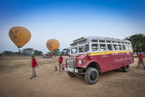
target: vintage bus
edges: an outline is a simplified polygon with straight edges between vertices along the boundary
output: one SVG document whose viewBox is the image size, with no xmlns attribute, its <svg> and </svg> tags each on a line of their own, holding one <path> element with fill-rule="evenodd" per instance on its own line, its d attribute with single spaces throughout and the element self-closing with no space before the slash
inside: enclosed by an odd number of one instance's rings
<svg viewBox="0 0 145 97">
<path fill-rule="evenodd" d="M 70 44 L 70 56 L 67 60 L 66 58 L 66 67 L 65 69 L 67 73 L 70 77 L 74 77 L 77 75 L 84 75 L 86 82 L 88 82 L 90 84 L 94 84 L 98 81 L 99 75 L 99 73 L 103 73 L 109 71 L 119 68 L 123 69 L 124 72 L 128 72 L 129 70 L 129 64 L 133 63 L 134 61 L 132 45 L 130 41 L 126 40 L 119 39 L 113 38 L 102 37 L 94 36 L 87 36 L 89 37 L 84 37 L 74 40 L 72 44 Z"/>
</svg>

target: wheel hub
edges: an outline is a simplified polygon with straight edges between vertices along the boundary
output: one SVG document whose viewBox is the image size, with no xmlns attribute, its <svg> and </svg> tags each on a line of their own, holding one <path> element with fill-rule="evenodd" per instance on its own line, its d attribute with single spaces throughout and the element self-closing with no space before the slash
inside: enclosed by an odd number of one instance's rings
<svg viewBox="0 0 145 97">
<path fill-rule="evenodd" d="M 90 74 L 90 78 L 93 82 L 97 77 L 97 76 L 96 72 L 93 72 Z"/>
</svg>

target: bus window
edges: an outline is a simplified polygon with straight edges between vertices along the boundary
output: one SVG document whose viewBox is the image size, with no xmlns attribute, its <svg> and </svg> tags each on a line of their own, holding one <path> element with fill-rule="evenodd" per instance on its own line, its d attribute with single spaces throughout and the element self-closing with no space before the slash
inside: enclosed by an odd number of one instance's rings
<svg viewBox="0 0 145 97">
<path fill-rule="evenodd" d="M 79 42 L 79 45 L 86 43 L 86 41 L 81 41 L 83 42 Z"/>
<path fill-rule="evenodd" d="M 129 50 L 129 46 L 127 44 L 126 46 L 126 50 Z"/>
<path fill-rule="evenodd" d="M 98 42 L 98 40 L 92 40 L 92 42 Z"/>
<path fill-rule="evenodd" d="M 118 49 L 121 50 L 122 50 L 122 46 L 120 45 L 118 45 Z"/>
<path fill-rule="evenodd" d="M 77 53 L 77 46 L 76 48 L 72 48 L 71 51 L 72 54 Z"/>
<path fill-rule="evenodd" d="M 99 51 L 99 49 L 98 44 L 92 44 L 92 51 Z"/>
<path fill-rule="evenodd" d="M 79 46 L 79 52 L 85 52 L 85 46 L 81 46 L 80 48 Z"/>
<path fill-rule="evenodd" d="M 100 50 L 102 51 L 106 51 L 107 49 L 106 48 L 106 44 L 100 44 Z"/>
<path fill-rule="evenodd" d="M 113 44 L 113 46 L 114 50 L 118 50 L 118 49 L 116 44 Z"/>
<path fill-rule="evenodd" d="M 132 45 L 130 45 L 130 50 L 133 50 Z"/>
<path fill-rule="evenodd" d="M 116 43 L 116 41 L 112 41 L 112 43 Z"/>
<path fill-rule="evenodd" d="M 128 45 L 128 50 L 131 50 L 130 45 Z"/>
<path fill-rule="evenodd" d="M 112 50 L 112 48 L 111 44 L 107 44 L 108 50 Z"/>
<path fill-rule="evenodd" d="M 77 43 L 73 44 L 70 45 L 72 46 L 77 46 L 79 44 Z"/>
<path fill-rule="evenodd" d="M 125 45 L 123 45 L 123 50 L 126 50 Z"/>
<path fill-rule="evenodd" d="M 107 43 L 111 43 L 111 41 L 107 41 Z"/>
<path fill-rule="evenodd" d="M 129 46 L 129 50 L 132 50 L 132 46 L 130 44 Z"/>
<path fill-rule="evenodd" d="M 99 42 L 105 42 L 105 40 L 99 40 Z"/>
</svg>

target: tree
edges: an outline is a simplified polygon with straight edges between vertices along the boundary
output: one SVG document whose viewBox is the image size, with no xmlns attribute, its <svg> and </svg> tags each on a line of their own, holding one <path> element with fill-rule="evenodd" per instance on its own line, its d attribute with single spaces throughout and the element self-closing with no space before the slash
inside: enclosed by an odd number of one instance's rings
<svg viewBox="0 0 145 97">
<path fill-rule="evenodd" d="M 26 48 L 21 51 L 26 55 L 28 55 L 32 54 L 32 53 L 34 49 L 32 48 Z"/>
<path fill-rule="evenodd" d="M 5 51 L 1 54 L 6 55 L 22 55 L 22 53 L 20 52 L 15 52 L 9 51 Z"/>
<path fill-rule="evenodd" d="M 50 52 L 48 52 L 46 53 L 51 55 L 53 53 Z"/>
<path fill-rule="evenodd" d="M 42 51 L 35 50 L 33 51 L 34 55 L 42 55 Z"/>
<path fill-rule="evenodd" d="M 22 55 L 22 53 L 20 52 L 14 52 L 14 55 Z"/>
<path fill-rule="evenodd" d="M 145 35 L 143 34 L 137 34 L 127 37 L 125 37 L 125 39 L 131 41 L 133 47 L 133 51 L 137 53 L 139 52 L 143 52 L 141 51 L 145 52 Z"/>
<path fill-rule="evenodd" d="M 65 54 L 62 50 L 61 55 L 65 55 Z"/>
<path fill-rule="evenodd" d="M 54 55 L 59 55 L 59 49 L 54 49 L 52 53 Z"/>
<path fill-rule="evenodd" d="M 64 48 L 62 52 L 64 52 L 64 55 L 68 55 L 68 54 L 70 51 L 70 49 L 66 48 Z"/>
<path fill-rule="evenodd" d="M 1 54 L 8 55 L 13 55 L 15 53 L 11 51 L 5 51 Z"/>
</svg>

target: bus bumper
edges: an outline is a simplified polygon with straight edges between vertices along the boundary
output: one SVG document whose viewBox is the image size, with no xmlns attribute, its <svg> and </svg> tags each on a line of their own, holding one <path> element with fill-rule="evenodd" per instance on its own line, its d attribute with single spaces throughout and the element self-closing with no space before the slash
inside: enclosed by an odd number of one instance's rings
<svg viewBox="0 0 145 97">
<path fill-rule="evenodd" d="M 77 73 L 80 74 L 78 73 L 83 73 L 83 69 L 79 69 L 69 68 L 65 67 L 64 70 L 67 72 Z"/>
</svg>

